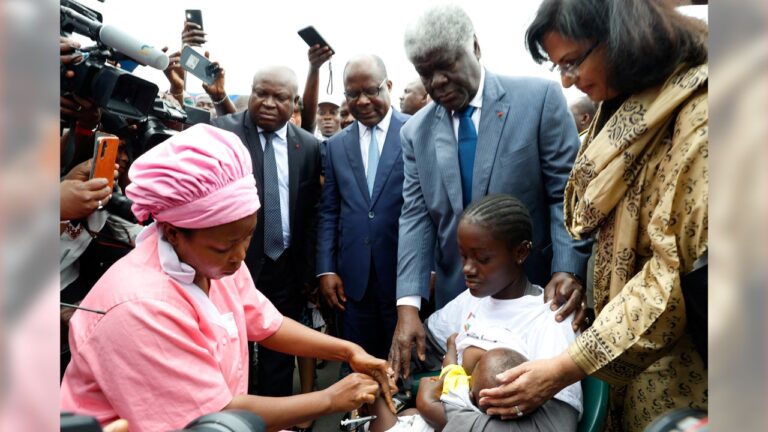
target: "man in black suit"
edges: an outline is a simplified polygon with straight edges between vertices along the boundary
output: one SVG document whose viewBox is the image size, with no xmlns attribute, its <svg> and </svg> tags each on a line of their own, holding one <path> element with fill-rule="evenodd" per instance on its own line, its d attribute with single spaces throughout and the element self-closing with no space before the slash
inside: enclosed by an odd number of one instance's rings
<svg viewBox="0 0 768 432">
<path fill-rule="evenodd" d="M 298 87 L 295 73 L 287 67 L 270 67 L 261 70 L 254 75 L 252 90 L 246 111 L 216 118 L 211 121 L 212 125 L 236 133 L 250 151 L 259 195 L 262 205 L 258 213 L 258 224 L 247 253 L 245 261 L 258 288 L 278 309 L 283 315 L 298 320 L 302 304 L 302 287 L 315 283 L 314 252 L 316 236 L 317 209 L 320 193 L 320 172 L 321 166 L 320 143 L 314 136 L 289 122 L 298 99 Z M 258 368 L 251 366 L 249 392 L 267 396 L 286 396 L 292 394 L 293 357 L 272 351 L 260 345 L 258 356 Z M 254 376 L 258 385 L 256 389 Z"/>
</svg>

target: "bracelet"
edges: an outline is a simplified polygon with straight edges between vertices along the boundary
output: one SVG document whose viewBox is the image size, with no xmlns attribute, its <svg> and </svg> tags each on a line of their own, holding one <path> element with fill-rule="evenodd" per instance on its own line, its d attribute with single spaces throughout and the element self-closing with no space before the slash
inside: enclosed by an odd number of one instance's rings
<svg viewBox="0 0 768 432">
<path fill-rule="evenodd" d="M 212 101 L 214 105 L 218 105 L 222 103 L 227 99 L 227 95 L 225 94 L 221 99 L 216 101 Z"/>
</svg>

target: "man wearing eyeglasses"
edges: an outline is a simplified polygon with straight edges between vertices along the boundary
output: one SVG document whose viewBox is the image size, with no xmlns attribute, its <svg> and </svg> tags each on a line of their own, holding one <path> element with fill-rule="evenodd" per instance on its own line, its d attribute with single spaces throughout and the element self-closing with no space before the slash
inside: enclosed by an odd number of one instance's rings
<svg viewBox="0 0 768 432">
<path fill-rule="evenodd" d="M 403 164 L 399 130 L 409 117 L 392 108 L 390 101 L 392 82 L 388 80 L 385 65 L 377 55 L 365 55 L 350 59 L 344 70 L 344 94 L 350 112 L 357 121 L 332 137 L 327 142 L 325 165 L 325 180 L 321 199 L 318 231 L 317 268 L 321 290 L 330 305 L 344 313 L 343 338 L 359 344 L 369 353 L 380 358 L 386 358 L 396 323 L 395 291 L 398 227 L 398 220 L 402 206 Z"/>
<path fill-rule="evenodd" d="M 389 358 L 395 372 L 408 376 L 412 346 L 420 358 L 424 359 L 426 334 L 419 320 L 420 300 L 429 298 L 428 287 L 431 268 L 436 272 L 435 306 L 439 309 L 465 289 L 456 232 L 459 217 L 469 203 L 487 194 L 504 193 L 516 197 L 526 205 L 534 220 L 533 250 L 524 265 L 530 282 L 546 287 L 545 298 L 557 304 L 568 302 L 558 315 L 565 315 L 580 308 L 587 260 L 590 252 L 590 241 L 575 242 L 567 233 L 563 221 L 563 192 L 579 146 L 576 128 L 557 83 L 540 79 L 499 76 L 484 69 L 480 62 L 480 48 L 470 17 L 458 6 L 441 5 L 429 9 L 405 31 L 406 54 L 435 103 L 422 108 L 404 127 L 401 133 L 404 159 L 404 205 L 400 220 L 397 289 L 398 321 Z"/>
</svg>

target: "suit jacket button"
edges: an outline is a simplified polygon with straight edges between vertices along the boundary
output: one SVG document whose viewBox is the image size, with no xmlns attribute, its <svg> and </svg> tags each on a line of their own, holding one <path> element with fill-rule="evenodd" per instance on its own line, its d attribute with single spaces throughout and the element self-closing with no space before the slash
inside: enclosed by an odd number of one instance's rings
<svg viewBox="0 0 768 432">
<path fill-rule="evenodd" d="M 374 217 L 374 213 L 373 211 L 369 211 L 368 215 L 369 219 L 373 219 Z"/>
</svg>

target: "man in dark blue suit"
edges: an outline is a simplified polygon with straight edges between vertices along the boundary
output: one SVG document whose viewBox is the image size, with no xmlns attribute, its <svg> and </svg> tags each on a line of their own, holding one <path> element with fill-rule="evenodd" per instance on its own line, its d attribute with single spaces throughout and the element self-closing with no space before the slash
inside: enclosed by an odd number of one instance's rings
<svg viewBox="0 0 768 432">
<path fill-rule="evenodd" d="M 397 319 L 395 292 L 398 236 L 398 221 L 402 207 L 403 163 L 400 141 L 400 129 L 409 117 L 394 110 L 390 105 L 390 91 L 393 84 L 387 78 L 386 68 L 379 57 L 373 55 L 357 56 L 347 63 L 344 73 L 345 96 L 351 113 L 358 120 L 328 140 L 324 183 L 320 207 L 317 250 L 317 270 L 320 280 L 320 287 L 330 306 L 344 312 L 344 338 L 360 345 L 369 353 L 382 359 L 387 356 Z"/>
</svg>

